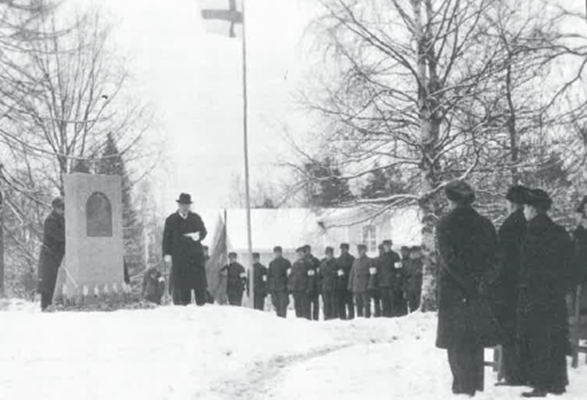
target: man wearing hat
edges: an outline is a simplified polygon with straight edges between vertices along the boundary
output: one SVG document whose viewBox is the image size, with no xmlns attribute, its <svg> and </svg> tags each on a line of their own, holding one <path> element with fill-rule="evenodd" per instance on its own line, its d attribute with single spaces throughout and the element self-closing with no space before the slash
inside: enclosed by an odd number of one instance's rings
<svg viewBox="0 0 587 400">
<path fill-rule="evenodd" d="M 245 268 L 237 260 L 237 254 L 231 251 L 228 255 L 229 263 L 221 269 L 221 272 L 226 272 L 227 276 L 227 283 L 226 292 L 228 297 L 229 305 L 241 307 L 242 305 L 244 291 L 247 284 L 247 278 Z"/>
<path fill-rule="evenodd" d="M 291 272 L 292 265 L 290 261 L 283 256 L 283 250 L 281 246 L 274 246 L 274 259 L 269 263 L 268 274 L 268 287 L 273 305 L 276 311 L 277 317 L 286 318 L 287 314 L 287 308 L 289 304 L 288 281 L 288 276 Z"/>
<path fill-rule="evenodd" d="M 254 309 L 262 311 L 264 310 L 265 300 L 267 296 L 268 271 L 267 267 L 260 263 L 260 254 L 256 251 L 253 255 L 253 265 L 254 295 Z M 250 286 L 248 290 L 250 297 Z"/>
<path fill-rule="evenodd" d="M 305 259 L 308 270 L 308 302 L 311 319 L 316 321 L 319 320 L 320 310 L 320 303 L 319 299 L 320 297 L 319 288 L 320 290 L 319 274 L 320 260 L 312 254 L 312 249 L 310 245 L 304 245 Z"/>
<path fill-rule="evenodd" d="M 393 241 L 389 239 L 387 239 L 382 242 L 383 248 L 383 253 L 377 265 L 377 272 L 376 270 L 378 288 L 381 294 L 382 314 L 385 317 L 392 317 L 401 314 L 398 312 L 401 308 L 401 304 L 397 301 L 403 301 L 403 299 L 398 299 L 395 280 L 396 272 L 396 266 L 400 261 L 400 256 L 392 250 Z"/>
<path fill-rule="evenodd" d="M 503 346 L 503 360 L 504 382 L 498 382 L 498 386 L 518 386 L 526 384 L 526 378 L 519 357 L 519 348 L 516 338 L 516 315 L 520 266 L 520 254 L 522 238 L 526 230 L 526 220 L 524 216 L 523 205 L 528 188 L 517 185 L 511 187 L 507 192 L 506 196 L 509 214 L 498 231 L 500 250 L 500 275 L 498 285 L 500 295 L 496 309 L 497 315 L 505 334 Z"/>
<path fill-rule="evenodd" d="M 338 317 L 343 320 L 349 319 L 354 319 L 355 313 L 354 308 L 353 295 L 348 289 L 348 285 L 351 269 L 355 259 L 356 258 L 349 253 L 350 247 L 348 243 L 342 243 L 340 246 L 341 253 L 337 260 L 337 274 L 338 278 L 337 285 L 337 303 Z"/>
<path fill-rule="evenodd" d="M 566 357 L 568 346 L 568 320 L 565 297 L 567 291 L 572 284 L 573 271 L 572 264 L 572 243 L 565 229 L 552 221 L 548 214 L 552 201 L 545 191 L 538 189 L 530 189 L 524 197 L 524 214 L 527 221 L 527 228 L 521 244 L 521 258 L 518 307 L 518 339 L 520 343 L 520 360 L 524 363 L 527 381 L 534 391 L 524 393 L 523 397 L 545 397 L 549 394 L 563 394 L 568 384 Z"/>
<path fill-rule="evenodd" d="M 445 195 L 449 202 L 450 212 L 439 221 L 436 230 L 439 258 L 439 303 L 437 337 L 436 346 L 447 350 L 448 359 L 453 377 L 452 393 L 474 396 L 476 392 L 484 390 L 484 348 L 496 346 L 501 339 L 490 301 L 486 296 L 487 288 L 495 278 L 498 246 L 497 234 L 493 225 L 488 219 L 480 215 L 472 206 L 475 199 L 475 194 L 471 186 L 461 181 L 454 181 L 445 186 Z"/>
<path fill-rule="evenodd" d="M 52 202 L 52 213 L 45 219 L 44 226 L 43 243 L 41 247 L 38 269 L 38 290 L 41 296 L 41 308 L 44 312 L 52 303 L 59 268 L 65 255 L 65 231 L 64 208 L 64 203 L 62 198 L 55 198 Z"/>
<path fill-rule="evenodd" d="M 320 266 L 319 271 L 319 277 L 318 281 L 320 284 L 321 293 L 323 301 L 323 311 L 325 320 L 331 320 L 337 317 L 336 303 L 337 275 L 337 265 L 334 256 L 334 249 L 331 247 L 326 247 L 325 252 L 325 257 Z"/>
<path fill-rule="evenodd" d="M 190 194 L 182 193 L 177 201 L 178 205 L 178 211 L 170 215 L 165 222 L 162 245 L 162 250 L 166 265 L 171 267 L 170 284 L 173 289 L 172 295 L 174 304 L 179 305 L 191 304 L 192 290 L 195 290 L 195 300 L 197 305 L 201 306 L 206 303 L 206 294 L 207 284 L 205 262 L 201 241 L 205 239 L 207 231 L 201 217 L 190 210 L 192 202 Z"/>
<path fill-rule="evenodd" d="M 291 272 L 288 278 L 288 290 L 293 294 L 295 313 L 297 318 L 305 318 L 311 320 L 308 294 L 309 288 L 308 272 L 309 270 L 305 257 L 305 250 L 302 246 L 296 249 L 297 259 L 294 263 L 291 269 Z"/>
</svg>

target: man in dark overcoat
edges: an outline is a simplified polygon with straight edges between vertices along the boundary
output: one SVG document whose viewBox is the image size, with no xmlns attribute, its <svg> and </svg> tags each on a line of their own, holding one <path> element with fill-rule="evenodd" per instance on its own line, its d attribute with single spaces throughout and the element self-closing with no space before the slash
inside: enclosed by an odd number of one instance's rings
<svg viewBox="0 0 587 400">
<path fill-rule="evenodd" d="M 400 263 L 400 258 L 398 254 L 392 250 L 393 241 L 388 239 L 383 241 L 384 253 L 380 258 L 377 266 L 378 286 L 381 294 L 382 314 L 385 317 L 390 317 L 394 316 L 394 310 L 399 309 L 394 303 L 394 299 L 396 296 L 395 284 L 396 268 L 396 263 Z"/>
<path fill-rule="evenodd" d="M 500 274 L 498 284 L 500 293 L 499 301 L 496 305 L 496 313 L 505 334 L 503 345 L 503 359 L 504 381 L 497 384 L 499 386 L 518 386 L 526 384 L 526 378 L 521 364 L 519 360 L 519 348 L 516 338 L 516 316 L 519 280 L 521 242 L 526 230 L 526 221 L 523 210 L 524 197 L 528 189 L 523 186 L 517 185 L 510 188 L 506 195 L 508 203 L 509 214 L 498 231 L 500 250 L 500 259 L 499 266 Z"/>
<path fill-rule="evenodd" d="M 164 229 L 162 247 L 165 263 L 171 266 L 170 283 L 174 305 L 186 305 L 191 303 L 192 291 L 194 289 L 196 305 L 203 306 L 206 302 L 206 296 L 207 282 L 204 255 L 201 242 L 207 236 L 207 230 L 201 217 L 196 213 L 190 211 L 192 201 L 190 194 L 182 193 L 177 201 L 179 210 L 167 217 Z"/>
<path fill-rule="evenodd" d="M 484 332 L 479 330 L 490 326 L 495 327 L 494 321 L 489 302 L 483 298 L 491 278 L 495 279 L 497 259 L 497 234 L 493 225 L 488 219 L 482 216 L 472 207 L 475 197 L 472 187 L 463 181 L 454 181 L 445 186 L 445 194 L 449 202 L 451 211 L 439 221 L 436 232 L 440 262 L 439 279 L 439 295 L 438 327 L 436 346 L 447 350 L 449 363 L 453 377 L 452 393 L 474 396 L 476 392 L 484 390 L 484 347 L 495 346 L 499 340 L 496 330 Z"/>
<path fill-rule="evenodd" d="M 59 268 L 65 255 L 65 232 L 64 203 L 61 198 L 55 198 L 52 202 L 52 213 L 45 219 L 44 226 L 43 241 L 40 253 L 38 269 L 38 290 L 41 296 L 41 308 L 44 312 L 52 303 Z"/>
<path fill-rule="evenodd" d="M 350 247 L 348 243 L 342 243 L 340 246 L 341 253 L 337 260 L 337 274 L 338 278 L 337 285 L 337 291 L 338 315 L 341 320 L 352 320 L 355 316 L 353 294 L 348 289 L 348 284 L 351 270 L 355 257 L 349 253 Z"/>
<path fill-rule="evenodd" d="M 572 259 L 572 243 L 565 229 L 553 222 L 547 213 L 553 202 L 545 191 L 538 189 L 530 189 L 524 198 L 524 214 L 527 221 L 527 228 L 521 244 L 521 264 L 518 305 L 518 339 L 521 344 L 520 361 L 525 364 L 527 379 L 534 391 L 523 393 L 524 397 L 544 397 L 550 394 L 561 394 L 565 392 L 568 381 L 566 357 L 568 346 L 568 320 L 565 297 L 573 278 Z"/>
<path fill-rule="evenodd" d="M 274 259 L 270 262 L 268 270 L 268 288 L 271 295 L 272 302 L 278 317 L 286 318 L 287 314 L 287 308 L 289 304 L 288 281 L 288 275 L 290 274 L 292 266 L 290 261 L 283 257 L 283 250 L 281 246 L 274 246 Z"/>
<path fill-rule="evenodd" d="M 319 320 L 320 310 L 320 300 L 319 302 L 320 294 L 320 287 L 319 276 L 320 260 L 314 256 L 310 245 L 304 245 L 305 258 L 308 269 L 308 302 L 311 319 L 316 321 Z"/>
<path fill-rule="evenodd" d="M 381 298 L 381 294 L 378 283 L 379 277 L 377 272 L 380 268 L 379 266 L 382 261 L 384 254 L 384 247 L 382 243 L 378 247 L 378 256 L 373 259 L 372 266 L 370 269 L 369 292 L 374 304 L 374 317 L 382 317 Z"/>
<path fill-rule="evenodd" d="M 321 287 L 321 293 L 323 301 L 323 311 L 325 320 L 331 320 L 336 318 L 337 314 L 336 304 L 337 274 L 337 268 L 336 261 L 334 257 L 334 249 L 331 247 L 326 247 L 325 252 L 325 258 L 321 263 L 319 270 L 319 280 Z"/>
<path fill-rule="evenodd" d="M 308 274 L 309 270 L 305 256 L 305 250 L 302 246 L 296 249 L 297 259 L 293 264 L 288 280 L 288 290 L 293 294 L 295 313 L 297 318 L 305 318 L 309 320 L 311 319 L 308 296 L 309 289 Z"/>
<path fill-rule="evenodd" d="M 372 267 L 372 260 L 367 255 L 367 247 L 363 244 L 357 245 L 358 255 L 353 264 L 350 275 L 348 289 L 354 294 L 357 310 L 357 316 L 360 317 L 371 318 L 371 300 L 369 292 L 370 270 Z"/>
<path fill-rule="evenodd" d="M 260 263 L 260 254 L 255 252 L 253 255 L 253 269 L 254 291 L 254 309 L 262 311 L 264 310 L 265 300 L 267 296 L 268 290 L 267 286 L 268 276 L 268 271 L 267 267 Z M 248 290 L 250 297 L 250 287 Z"/>
<path fill-rule="evenodd" d="M 247 277 L 245 268 L 237 260 L 237 254 L 231 251 L 228 255 L 229 263 L 221 269 L 221 272 L 226 272 L 227 276 L 227 284 L 226 291 L 228 298 L 229 305 L 241 307 L 243 302 L 243 296 L 247 282 Z"/>
</svg>

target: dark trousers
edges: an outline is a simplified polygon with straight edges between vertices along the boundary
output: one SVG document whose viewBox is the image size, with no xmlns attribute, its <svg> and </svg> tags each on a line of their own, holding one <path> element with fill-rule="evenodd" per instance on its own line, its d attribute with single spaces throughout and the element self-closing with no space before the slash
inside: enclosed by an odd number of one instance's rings
<svg viewBox="0 0 587 400">
<path fill-rule="evenodd" d="M 404 291 L 400 289 L 394 289 L 391 294 L 392 298 L 392 316 L 396 317 L 400 316 L 404 316 L 408 314 L 407 307 L 407 303 L 404 297 Z"/>
<path fill-rule="evenodd" d="M 364 292 L 362 293 L 355 293 L 356 304 L 357 308 L 357 316 L 360 317 L 371 318 L 371 298 L 368 292 Z"/>
<path fill-rule="evenodd" d="M 374 304 L 374 317 L 381 317 L 382 315 L 381 302 L 381 297 L 379 291 L 375 290 L 372 290 L 370 294 Z"/>
<path fill-rule="evenodd" d="M 325 320 L 331 320 L 337 317 L 336 291 L 326 291 L 322 293 L 323 305 L 323 312 Z"/>
<path fill-rule="evenodd" d="M 519 385 L 527 383 L 527 377 L 524 371 L 524 366 L 520 357 L 520 348 L 517 343 L 509 343 L 502 346 L 502 363 L 505 381 L 510 384 Z"/>
<path fill-rule="evenodd" d="M 297 318 L 303 318 L 310 319 L 309 302 L 308 295 L 306 291 L 293 291 L 295 313 Z"/>
<path fill-rule="evenodd" d="M 264 294 L 255 294 L 254 297 L 254 309 L 257 310 L 263 311 L 264 310 L 265 300 L 266 295 Z"/>
<path fill-rule="evenodd" d="M 413 291 L 415 292 L 407 292 L 406 294 L 409 311 L 411 313 L 417 311 L 419 308 L 420 304 L 421 292 L 417 292 Z"/>
<path fill-rule="evenodd" d="M 273 292 L 271 296 L 273 305 L 276 311 L 277 316 L 282 318 L 286 318 L 287 314 L 287 308 L 289 304 L 289 296 L 288 291 L 285 290 L 281 291 L 277 291 Z"/>
<path fill-rule="evenodd" d="M 456 394 L 465 394 L 474 395 L 476 391 L 483 391 L 484 387 L 484 348 L 477 345 L 455 345 L 447 350 L 449 363 L 453 376 L 452 392 Z"/>
<path fill-rule="evenodd" d="M 308 307 L 309 319 L 316 321 L 319 320 L 320 314 L 320 308 L 319 293 L 317 292 L 312 292 L 308 294 Z"/>
<path fill-rule="evenodd" d="M 195 292 L 195 301 L 198 306 L 202 306 L 206 304 L 206 290 L 199 289 L 187 289 L 173 288 L 172 297 L 174 305 L 186 305 L 191 304 L 192 300 L 192 290 Z"/>
<path fill-rule="evenodd" d="M 380 296 L 381 298 L 382 316 L 388 318 L 393 316 L 393 291 L 389 288 L 384 287 L 379 289 Z"/>
<path fill-rule="evenodd" d="M 243 291 L 238 291 L 234 292 L 229 292 L 228 295 L 228 299 L 229 305 L 233 306 L 237 306 L 241 307 L 243 302 Z"/>
<path fill-rule="evenodd" d="M 337 292 L 338 317 L 342 320 L 350 320 L 354 319 L 355 315 L 353 296 L 351 292 L 347 290 L 341 290 Z"/>
</svg>

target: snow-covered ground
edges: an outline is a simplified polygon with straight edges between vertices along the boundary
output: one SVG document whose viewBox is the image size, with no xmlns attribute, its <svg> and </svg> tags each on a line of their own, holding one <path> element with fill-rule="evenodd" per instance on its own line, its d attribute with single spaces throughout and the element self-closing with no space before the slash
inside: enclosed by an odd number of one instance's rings
<svg viewBox="0 0 587 400">
<path fill-rule="evenodd" d="M 277 399 L 281 400 L 346 399 L 449 399 L 453 397 L 450 391 L 451 378 L 444 352 L 434 347 L 435 315 L 414 314 L 406 318 L 321 322 L 276 318 L 273 314 L 229 307 L 164 307 L 152 310 L 134 310 L 105 313 L 39 313 L 35 304 L 13 303 L 6 312 L 0 312 L 0 399 L 85 400 L 101 399 L 182 400 Z M 479 399 L 517 399 L 523 389 L 494 388 L 494 373 L 486 369 L 486 391 Z M 587 367 L 571 371 L 571 387 L 563 399 L 585 399 L 587 391 Z"/>
</svg>

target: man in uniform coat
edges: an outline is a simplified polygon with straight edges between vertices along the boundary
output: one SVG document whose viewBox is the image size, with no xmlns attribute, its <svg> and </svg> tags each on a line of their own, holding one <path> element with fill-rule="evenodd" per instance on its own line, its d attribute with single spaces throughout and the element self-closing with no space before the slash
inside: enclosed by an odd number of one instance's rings
<svg viewBox="0 0 587 400">
<path fill-rule="evenodd" d="M 227 276 L 227 285 L 226 292 L 228 297 L 229 305 L 234 306 L 242 306 L 243 296 L 247 281 L 246 272 L 244 266 L 237 262 L 237 254 L 233 252 L 228 254 L 229 264 L 225 266 L 221 269 L 221 272 L 226 272 Z"/>
<path fill-rule="evenodd" d="M 394 316 L 394 311 L 399 308 L 393 304 L 396 296 L 395 278 L 396 272 L 396 264 L 400 262 L 400 258 L 398 254 L 392 250 L 392 246 L 393 242 L 390 240 L 384 240 L 383 244 L 384 248 L 384 253 L 381 257 L 377 265 L 378 287 L 381 294 L 382 312 L 384 317 L 390 317 Z"/>
<path fill-rule="evenodd" d="M 484 347 L 495 346 L 499 341 L 498 331 L 489 300 L 485 295 L 489 286 L 495 279 L 498 247 L 497 234 L 493 225 L 488 219 L 480 215 L 472 206 L 475 199 L 474 191 L 466 182 L 454 181 L 445 186 L 445 194 L 450 204 L 451 211 L 438 222 L 436 234 L 440 259 L 438 328 L 436 346 L 447 350 L 449 363 L 453 376 L 452 393 L 474 396 L 476 392 L 484 390 Z"/>
<path fill-rule="evenodd" d="M 60 198 L 55 198 L 52 202 L 52 212 L 46 219 L 44 223 L 44 228 L 43 241 L 40 253 L 38 271 L 38 290 L 41 296 L 41 308 L 44 312 L 52 303 L 59 268 L 65 255 L 65 231 L 64 208 L 64 201 Z"/>
<path fill-rule="evenodd" d="M 253 269 L 254 291 L 254 309 L 263 311 L 268 290 L 267 291 L 268 270 L 265 266 L 261 264 L 260 259 L 260 253 L 253 253 Z"/>
<path fill-rule="evenodd" d="M 566 357 L 568 346 L 568 320 L 565 296 L 567 291 L 573 282 L 572 254 L 573 248 L 569 236 L 564 228 L 554 223 L 547 214 L 552 202 L 547 193 L 539 189 L 531 189 L 526 194 L 524 200 L 524 214 L 527 221 L 527 228 L 521 244 L 521 264 L 518 305 L 518 339 L 521 344 L 520 358 L 525 367 L 528 382 L 534 391 L 523 393 L 524 397 L 544 397 L 550 394 L 561 394 L 565 392 L 568 381 Z"/>
<path fill-rule="evenodd" d="M 338 278 L 337 285 L 337 301 L 338 305 L 337 309 L 339 318 L 343 320 L 350 319 L 348 320 L 354 319 L 355 313 L 354 308 L 353 295 L 348 289 L 349 278 L 352 266 L 355 259 L 349 252 L 350 248 L 349 244 L 343 242 L 340 246 L 341 253 L 337 260 L 337 274 Z"/>
<path fill-rule="evenodd" d="M 516 341 L 516 318 L 520 265 L 521 242 L 526 230 L 526 221 L 523 210 L 524 197 L 528 189 L 519 185 L 510 187 L 506 195 L 510 215 L 507 217 L 498 231 L 500 250 L 500 275 L 498 285 L 500 292 L 499 301 L 496 305 L 496 313 L 505 334 L 503 345 L 503 358 L 504 382 L 498 382 L 498 386 L 518 386 L 526 384 L 526 378 L 519 357 L 519 347 Z"/>
<path fill-rule="evenodd" d="M 382 317 L 381 302 L 381 293 L 379 289 L 377 272 L 380 268 L 379 266 L 383 259 L 384 251 L 384 247 L 382 243 L 378 247 L 378 256 L 373 260 L 373 264 L 370 270 L 369 292 L 374 304 L 374 317 Z"/>
<path fill-rule="evenodd" d="M 357 308 L 357 316 L 360 317 L 371 318 L 371 303 L 368 289 L 372 265 L 372 260 L 367 255 L 367 249 L 366 245 L 361 244 L 357 246 L 359 255 L 355 260 L 352 267 L 350 276 L 348 289 L 354 294 Z"/>
<path fill-rule="evenodd" d="M 305 258 L 308 269 L 308 302 L 311 319 L 316 321 L 319 320 L 320 310 L 320 300 L 319 302 L 320 295 L 319 291 L 320 287 L 319 279 L 319 274 L 320 260 L 312 254 L 310 245 L 305 245 L 304 247 Z"/>
<path fill-rule="evenodd" d="M 334 257 L 334 249 L 331 247 L 326 247 L 325 252 L 325 258 L 322 262 L 319 269 L 319 279 L 323 303 L 324 320 L 331 320 L 337 317 L 336 301 L 337 277 L 337 268 L 336 261 Z"/>
<path fill-rule="evenodd" d="M 413 246 L 410 250 L 410 260 L 411 258 L 410 268 L 407 272 L 406 292 L 406 296 L 410 313 L 411 312 L 415 312 L 419 308 L 422 288 L 423 276 L 423 263 L 421 257 L 421 251 L 419 246 Z"/>
<path fill-rule="evenodd" d="M 186 305 L 191 303 L 191 291 L 195 291 L 196 304 L 202 307 L 206 302 L 206 294 L 207 284 L 204 255 L 201 242 L 207 236 L 207 231 L 201 217 L 190 210 L 192 202 L 190 194 L 182 193 L 177 201 L 178 205 L 178 211 L 170 215 L 165 222 L 162 247 L 165 263 L 171 265 L 170 284 L 173 289 L 173 302 L 177 305 Z"/>
<path fill-rule="evenodd" d="M 274 259 L 270 262 L 268 270 L 268 287 L 271 294 L 272 303 L 275 308 L 278 317 L 286 318 L 287 314 L 287 308 L 289 304 L 288 281 L 288 276 L 291 271 L 292 266 L 290 261 L 283 257 L 283 251 L 281 246 L 276 246 L 274 249 Z"/>
<path fill-rule="evenodd" d="M 308 275 L 309 269 L 306 260 L 304 247 L 300 247 L 295 250 L 298 258 L 294 263 L 290 271 L 291 272 L 288 278 L 288 289 L 293 295 L 295 312 L 297 318 L 305 318 L 311 320 L 308 297 L 309 287 Z"/>
</svg>

